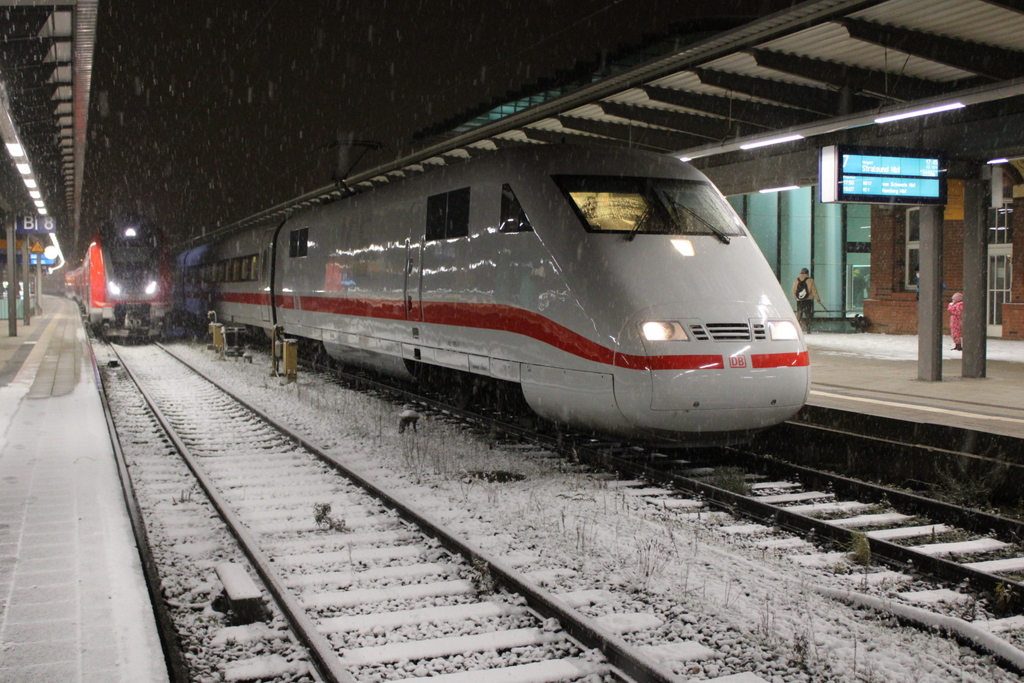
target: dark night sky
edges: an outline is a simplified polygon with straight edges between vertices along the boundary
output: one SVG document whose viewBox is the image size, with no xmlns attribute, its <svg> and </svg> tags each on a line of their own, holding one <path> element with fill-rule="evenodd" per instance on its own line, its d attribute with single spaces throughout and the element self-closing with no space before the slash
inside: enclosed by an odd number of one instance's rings
<svg viewBox="0 0 1024 683">
<path fill-rule="evenodd" d="M 179 238 L 235 220 L 330 182 L 331 154 L 322 149 L 340 133 L 382 141 L 386 149 L 367 156 L 361 170 L 411 151 L 414 132 L 543 77 L 641 39 L 644 34 L 662 33 L 672 24 L 702 17 L 747 17 L 789 7 L 786 0 L 356 0 L 317 1 L 253 0 L 111 0 L 101 2 L 97 31 L 80 243 L 71 253 L 76 258 L 99 223 L 121 212 L 139 212 L 152 217 Z"/>
</svg>

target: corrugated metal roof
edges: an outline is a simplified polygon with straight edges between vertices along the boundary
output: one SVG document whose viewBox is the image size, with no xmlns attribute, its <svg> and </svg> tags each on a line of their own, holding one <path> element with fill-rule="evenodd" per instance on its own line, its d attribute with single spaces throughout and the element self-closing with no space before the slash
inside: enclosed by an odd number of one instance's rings
<svg viewBox="0 0 1024 683">
<path fill-rule="evenodd" d="M 419 152 L 359 175 L 352 183 L 417 165 L 426 157 L 490 139 L 506 144 L 512 141 L 537 144 L 565 139 L 592 140 L 650 147 L 653 141 L 668 152 L 698 156 L 736 151 L 746 142 L 794 132 L 813 136 L 871 124 L 878 113 L 962 100 L 968 105 L 1024 95 L 1024 15 L 977 0 L 808 0 L 793 8 L 712 37 L 614 75 L 566 89 L 565 94 L 474 127 L 461 127 L 449 140 L 432 143 Z M 936 37 L 933 41 L 896 42 L 904 36 L 885 36 L 892 28 L 908 29 Z M 289 211 L 287 203 L 225 229 L 277 217 Z M 996 68 L 969 63 L 987 50 L 1005 63 Z M 700 146 L 689 149 L 664 149 L 678 140 L 696 140 Z M 962 44 L 949 44 L 952 54 L 937 54 L 934 46 L 945 46 L 950 38 Z M 864 40 L 851 37 L 850 31 L 860 27 Z M 890 77 L 895 85 L 903 78 L 903 89 L 890 90 Z M 859 21 L 848 30 L 842 23 L 851 18 Z M 570 125 L 578 124 L 588 131 L 567 127 L 558 117 Z M 601 108 L 598 102 L 613 103 L 617 106 Z M 680 116 L 668 119 L 665 112 L 677 112 Z M 996 52 L 995 47 L 1017 53 Z"/>
</svg>

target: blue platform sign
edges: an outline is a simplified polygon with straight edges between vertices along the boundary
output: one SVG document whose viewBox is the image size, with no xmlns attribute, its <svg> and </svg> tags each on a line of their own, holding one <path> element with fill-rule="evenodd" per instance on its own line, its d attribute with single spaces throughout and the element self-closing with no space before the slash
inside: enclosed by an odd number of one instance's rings
<svg viewBox="0 0 1024 683">
<path fill-rule="evenodd" d="M 836 145 L 821 148 L 819 160 L 819 186 L 821 202 L 869 203 L 893 203 L 917 205 L 944 205 L 947 199 L 947 167 L 945 155 L 938 151 Z"/>
<path fill-rule="evenodd" d="M 56 231 L 56 222 L 53 216 L 29 215 L 27 216 L 16 216 L 15 229 L 16 235 L 27 235 L 54 234 Z"/>
</svg>

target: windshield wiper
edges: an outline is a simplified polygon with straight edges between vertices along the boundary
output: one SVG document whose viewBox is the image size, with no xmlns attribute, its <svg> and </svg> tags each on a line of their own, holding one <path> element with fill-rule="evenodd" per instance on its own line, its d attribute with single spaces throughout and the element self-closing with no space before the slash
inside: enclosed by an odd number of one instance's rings
<svg viewBox="0 0 1024 683">
<path fill-rule="evenodd" d="M 664 192 L 658 191 L 659 196 L 673 209 L 681 209 L 705 225 L 723 244 L 731 244 L 731 238 L 723 230 Z"/>
<path fill-rule="evenodd" d="M 628 234 L 624 236 L 624 241 L 632 241 L 636 235 L 646 224 L 651 218 L 653 214 L 652 205 L 648 203 L 643 212 L 638 218 Z"/>
</svg>

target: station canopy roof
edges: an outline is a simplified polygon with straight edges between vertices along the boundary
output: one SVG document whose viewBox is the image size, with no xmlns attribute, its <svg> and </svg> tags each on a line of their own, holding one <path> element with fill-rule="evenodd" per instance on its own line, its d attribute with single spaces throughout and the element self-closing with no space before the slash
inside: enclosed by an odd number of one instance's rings
<svg viewBox="0 0 1024 683">
<path fill-rule="evenodd" d="M 859 127 L 887 125 L 893 116 L 907 130 L 919 130 L 938 121 L 979 118 L 997 122 L 1004 113 L 1024 114 L 1024 0 L 808 0 L 786 10 L 711 36 L 706 35 L 666 53 L 613 73 L 591 73 L 575 82 L 543 87 L 530 96 L 480 107 L 443 127 L 425 131 L 420 151 L 347 178 L 346 185 L 357 190 L 511 145 L 573 142 L 625 146 L 667 153 L 708 165 L 772 150 L 779 139 L 807 146 Z M 1024 135 L 1019 131 L 1008 136 L 971 135 L 959 153 L 975 155 L 983 162 L 987 154 L 1024 156 Z M 347 190 L 332 184 L 225 228 L 247 225 L 341 196 Z"/>
<path fill-rule="evenodd" d="M 0 148 L 0 207 L 5 213 L 32 214 L 43 211 L 55 217 L 61 230 L 78 225 L 86 144 L 87 120 L 98 0 L 0 0 L 0 113 L 0 138 L 7 148 Z"/>
</svg>

